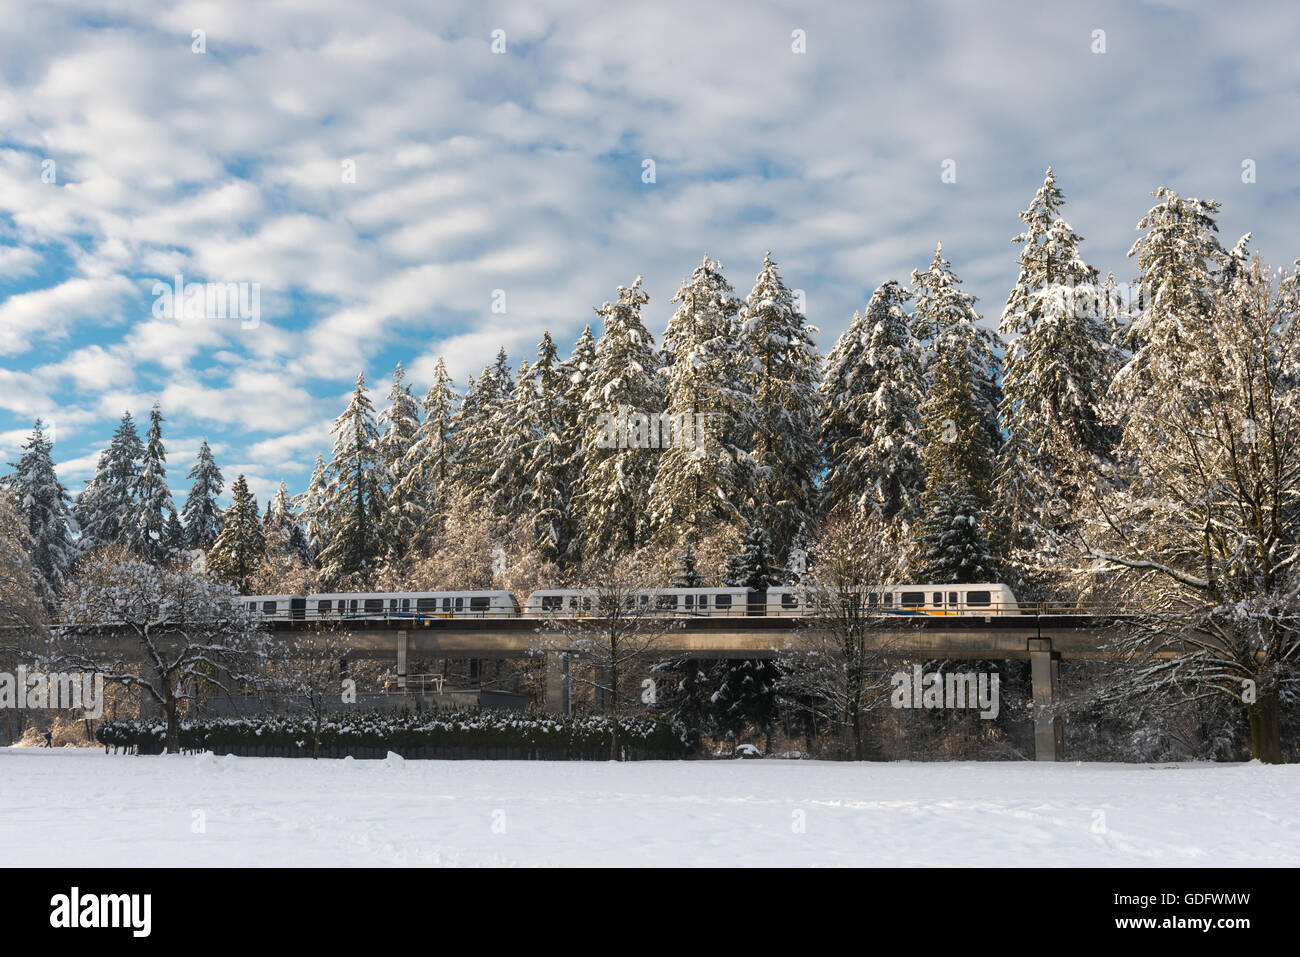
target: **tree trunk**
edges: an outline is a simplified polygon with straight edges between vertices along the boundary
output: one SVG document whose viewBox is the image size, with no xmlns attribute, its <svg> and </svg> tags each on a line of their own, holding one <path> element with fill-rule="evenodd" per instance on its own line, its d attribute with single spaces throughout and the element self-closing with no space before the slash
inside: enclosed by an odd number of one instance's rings
<svg viewBox="0 0 1300 957">
<path fill-rule="evenodd" d="M 1252 757 L 1264 763 L 1275 764 L 1283 763 L 1280 732 L 1280 709 L 1276 690 L 1261 692 L 1256 702 L 1248 707 L 1248 711 L 1250 722 Z"/>
<path fill-rule="evenodd" d="M 619 730 L 618 723 L 617 664 L 612 660 L 609 671 L 610 681 L 611 742 L 609 760 L 618 761 L 618 734 Z"/>
<path fill-rule="evenodd" d="M 179 701 L 173 694 L 169 693 L 164 704 L 166 716 L 165 750 L 169 753 L 179 753 Z"/>
</svg>

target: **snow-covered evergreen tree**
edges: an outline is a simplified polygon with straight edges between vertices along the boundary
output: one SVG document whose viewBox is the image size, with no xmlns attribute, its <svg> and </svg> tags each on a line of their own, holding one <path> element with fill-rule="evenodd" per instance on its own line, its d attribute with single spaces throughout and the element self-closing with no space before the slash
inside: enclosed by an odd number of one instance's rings
<svg viewBox="0 0 1300 957">
<path fill-rule="evenodd" d="M 454 482 L 457 492 L 475 506 L 488 507 L 494 496 L 497 482 L 507 480 L 508 475 L 500 470 L 502 446 L 502 430 L 513 410 L 512 402 L 514 385 L 506 352 L 501 348 L 494 364 L 485 367 L 477 379 L 470 377 L 465 395 L 453 418 L 453 428 L 457 436 Z"/>
<path fill-rule="evenodd" d="M 527 390 L 531 388 L 531 368 L 527 360 L 522 360 L 516 373 L 515 386 L 508 399 L 502 401 L 491 422 L 497 445 L 493 463 L 494 469 L 488 480 L 489 493 L 488 506 L 491 513 L 499 519 L 512 524 L 523 519 L 530 509 L 531 485 L 527 471 L 529 451 L 535 436 L 528 414 L 530 399 Z"/>
<path fill-rule="evenodd" d="M 348 406 L 333 424 L 334 450 L 328 467 L 323 509 L 326 519 L 326 541 L 318 557 L 324 579 L 334 585 L 354 574 L 364 582 L 372 578 L 384 553 L 382 522 L 384 510 L 384 490 L 388 483 L 388 474 L 379 446 L 379 433 L 373 405 L 367 394 L 363 373 L 358 378 Z"/>
<path fill-rule="evenodd" d="M 162 413 L 156 403 L 151 410 L 138 491 L 137 507 L 128 532 L 127 544 L 147 561 L 154 564 L 164 563 L 171 557 L 167 534 L 168 516 L 176 510 L 166 481 L 166 454 L 162 436 Z"/>
<path fill-rule="evenodd" d="M 1175 353 L 1198 346 L 1207 337 L 1215 273 L 1226 255 L 1215 234 L 1218 230 L 1215 217 L 1220 207 L 1219 202 L 1182 197 L 1165 186 L 1151 193 L 1158 201 L 1139 222 L 1136 228 L 1148 231 L 1133 244 L 1128 255 L 1137 259 L 1143 293 L 1142 306 L 1125 332 L 1123 342 L 1133 355 L 1117 377 L 1120 386 L 1131 394 L 1150 387 L 1149 369 L 1157 353 Z"/>
<path fill-rule="evenodd" d="M 387 560 L 397 563 L 407 555 L 427 520 L 426 505 L 423 495 L 415 494 L 406 472 L 416 466 L 410 455 L 420 436 L 420 404 L 405 381 L 406 373 L 399 362 L 394 372 L 393 383 L 387 398 L 388 405 L 378 417 L 377 426 L 381 430 L 377 445 L 378 453 L 388 477 L 380 530 Z"/>
<path fill-rule="evenodd" d="M 208 553 L 206 567 L 212 574 L 234 586 L 242 593 L 248 594 L 250 581 L 263 561 L 266 549 L 265 538 L 256 500 L 250 492 L 245 478 L 241 473 L 232 486 L 232 504 L 225 513 L 222 531 Z"/>
<path fill-rule="evenodd" d="M 188 547 L 205 550 L 211 547 L 221 531 L 223 515 L 217 501 L 224 488 L 224 479 L 214 459 L 208 443 L 203 440 L 195 463 L 186 477 L 193 481 L 182 512 Z"/>
<path fill-rule="evenodd" d="M 807 323 L 769 252 L 740 316 L 751 362 L 749 384 L 753 399 L 753 431 L 749 445 L 758 476 L 755 484 L 756 514 L 771 532 L 778 553 L 784 557 L 800 527 L 814 524 L 817 498 L 816 479 L 822 465 L 818 440 L 817 393 L 820 358 L 812 335 L 818 330 Z"/>
<path fill-rule="evenodd" d="M 328 535 L 327 492 L 329 484 L 329 469 L 323 455 L 317 454 L 307 489 L 296 498 L 295 505 L 304 529 L 308 555 L 314 561 L 318 560 L 319 555 L 326 545 Z"/>
<path fill-rule="evenodd" d="M 578 420 L 583 442 L 583 465 L 580 496 L 584 511 L 586 547 L 594 554 L 611 549 L 632 551 L 641 543 L 646 527 L 646 516 L 658 455 L 657 450 L 634 446 L 626 434 L 611 436 L 611 430 L 624 431 L 617 426 L 629 416 L 647 415 L 663 408 L 663 393 L 657 376 L 658 360 L 653 338 L 642 321 L 641 310 L 648 300 L 639 275 L 631 286 L 618 288 L 618 301 L 605 303 L 595 311 L 604 321 Z"/>
<path fill-rule="evenodd" d="M 770 537 L 764 528 L 755 524 L 749 528 L 744 539 L 741 551 L 728 559 L 724 574 L 724 584 L 731 586 L 744 587 L 751 591 L 764 591 L 780 581 Z"/>
<path fill-rule="evenodd" d="M 422 516 L 415 531 L 412 550 L 418 553 L 429 547 L 444 497 L 450 493 L 452 469 L 456 456 L 456 435 L 453 424 L 459 398 L 456 394 L 453 381 L 447 372 L 444 360 L 440 355 L 435 364 L 433 382 L 421 403 L 422 417 L 416 438 L 407 451 L 401 477 L 395 484 L 396 496 L 405 502 L 413 514 L 418 510 Z"/>
<path fill-rule="evenodd" d="M 580 496 L 585 456 L 585 438 L 582 431 L 581 411 L 586 407 L 586 396 L 596 361 L 596 340 L 588 323 L 574 345 L 569 358 L 563 363 L 566 382 L 564 388 L 564 407 L 566 419 L 562 443 L 567 452 L 564 468 L 570 484 L 570 535 L 568 545 L 559 559 L 563 565 L 571 565 L 581 560 L 585 538 L 585 506 Z"/>
<path fill-rule="evenodd" d="M 753 466 L 747 447 L 755 430 L 748 359 L 736 316 L 741 304 L 722 273 L 722 265 L 706 257 L 670 301 L 680 303 L 669 323 L 663 339 L 663 378 L 670 422 L 690 423 L 689 435 L 683 428 L 683 442 L 671 438 L 661 450 L 651 496 L 651 523 L 674 539 L 684 534 L 702 536 L 722 525 L 735 525 L 752 512 Z M 706 423 L 702 435 L 696 427 L 698 420 Z"/>
<path fill-rule="evenodd" d="M 548 331 L 538 345 L 537 359 L 522 378 L 516 404 L 526 440 L 522 450 L 522 470 L 527 508 L 533 522 L 534 538 L 543 560 L 559 562 L 568 552 L 576 532 L 574 502 L 576 475 L 573 469 L 571 449 L 566 444 L 576 417 L 576 410 L 569 407 L 569 373 Z"/>
<path fill-rule="evenodd" d="M 145 450 L 129 410 L 123 416 L 108 446 L 100 456 L 94 476 L 78 498 L 75 515 L 82 534 L 79 545 L 84 549 L 110 544 L 129 544 L 133 531 L 132 522 L 139 498 L 140 478 Z"/>
<path fill-rule="evenodd" d="M 1016 470 L 1041 472 L 1043 484 L 1071 495 L 1077 485 L 1079 469 L 1090 470 L 1109 445 L 1101 414 L 1113 367 L 1110 335 L 1103 318 L 1097 271 L 1083 261 L 1077 249 L 1081 239 L 1059 215 L 1064 198 L 1049 168 L 1043 185 L 1021 217 L 1027 228 L 1012 241 L 1022 244 L 1019 275 L 1001 317 L 1000 334 L 1008 340 L 1001 417 L 1004 429 L 1021 437 L 1033 458 L 1015 464 Z"/>
<path fill-rule="evenodd" d="M 921 442 L 922 423 L 920 410 L 923 391 L 917 344 L 912 335 L 905 306 L 910 294 L 892 279 L 875 290 L 863 316 L 856 313 L 848 329 L 833 348 L 819 395 L 822 412 L 822 442 L 827 470 L 824 487 L 829 510 L 850 506 L 860 514 L 876 512 L 886 519 L 914 520 L 925 484 Z"/>
<path fill-rule="evenodd" d="M 52 444 L 46 436 L 42 420 L 38 419 L 17 463 L 10 463 L 15 470 L 5 481 L 12 491 L 14 504 L 31 543 L 31 556 L 51 594 L 56 593 L 67 575 L 75 557 L 75 545 L 70 528 L 71 521 L 70 496 L 58 478 L 52 456 Z"/>
<path fill-rule="evenodd" d="M 921 346 L 921 371 L 927 390 L 935 376 L 935 368 L 946 351 L 964 350 L 971 375 L 971 386 L 978 413 L 979 440 L 991 460 L 1002 445 L 998 410 L 1002 399 L 1001 380 L 1000 339 L 996 334 L 978 325 L 980 317 L 975 308 L 976 298 L 960 289 L 961 282 L 942 253 L 942 244 L 938 244 L 931 264 L 925 272 L 913 271 L 912 278 L 915 303 L 912 315 L 914 336 Z M 980 500 L 987 501 L 991 490 L 986 486 L 976 490 Z"/>
<path fill-rule="evenodd" d="M 678 561 L 678 567 L 671 581 L 671 587 L 678 588 L 700 588 L 707 587 L 707 583 L 697 568 L 697 560 L 693 545 L 688 539 L 683 552 Z"/>
<path fill-rule="evenodd" d="M 916 576 L 919 581 L 936 584 L 990 582 L 999 580 L 996 561 L 983 528 L 984 519 L 980 503 L 962 477 L 945 474 L 937 478 L 927 490 L 925 498 L 926 510 L 920 526 L 919 553 Z"/>
</svg>

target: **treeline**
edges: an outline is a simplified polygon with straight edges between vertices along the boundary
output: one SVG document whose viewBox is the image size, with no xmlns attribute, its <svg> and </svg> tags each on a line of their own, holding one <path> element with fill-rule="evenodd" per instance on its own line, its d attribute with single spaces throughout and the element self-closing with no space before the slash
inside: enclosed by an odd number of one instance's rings
<svg viewBox="0 0 1300 957">
<path fill-rule="evenodd" d="M 676 307 L 658 344 L 644 321 L 648 299 L 639 279 L 596 309 L 601 335 L 586 328 L 565 358 L 547 332 L 533 357 L 512 368 L 504 350 L 459 392 L 440 359 L 429 391 L 419 398 L 398 365 L 382 409 L 376 410 L 362 376 L 333 428 L 333 450 L 318 457 L 307 490 L 292 497 L 284 485 L 262 511 L 241 476 L 234 480 L 230 507 L 218 506 L 225 480 L 205 441 L 191 470 L 184 508 L 177 510 L 168 486 L 161 411 L 154 407 L 144 439 L 127 412 L 74 504 L 57 478 L 39 421 L 9 482 L 16 488 L 42 574 L 55 589 L 80 551 L 117 543 L 156 563 L 201 549 L 211 571 L 245 589 L 278 590 L 308 581 L 322 588 L 395 586 L 441 576 L 431 556 L 470 532 L 465 521 L 477 518 L 492 570 L 524 567 L 562 577 L 586 556 L 656 547 L 694 565 L 696 551 L 718 557 L 700 564 L 716 578 L 747 532 L 762 530 L 778 573 L 804 552 L 824 515 L 837 509 L 880 516 L 899 545 L 899 575 L 938 582 L 1025 577 L 1014 555 L 1024 517 L 1036 504 L 1077 493 L 1094 461 L 1114 443 L 1103 400 L 1134 327 L 1113 279 L 1103 283 L 1079 255 L 1079 238 L 1059 217 L 1063 197 L 1050 172 L 1025 213 L 1020 275 L 1001 317 L 1002 334 L 1016 337 L 1009 349 L 987 328 L 942 249 L 906 283 L 884 282 L 822 361 L 800 302 L 769 255 L 747 297 L 737 296 L 718 263 L 705 258 L 670 301 Z M 1160 220 L 1177 221 L 1195 200 L 1176 199 Z M 703 423 L 669 437 L 662 421 Z M 1161 223 L 1151 219 L 1149 238 L 1157 243 Z"/>
</svg>

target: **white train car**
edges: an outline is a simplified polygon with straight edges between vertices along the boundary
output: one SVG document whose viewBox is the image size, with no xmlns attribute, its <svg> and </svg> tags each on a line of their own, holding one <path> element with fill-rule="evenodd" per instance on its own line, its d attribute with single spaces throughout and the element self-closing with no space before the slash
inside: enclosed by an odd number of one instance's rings
<svg viewBox="0 0 1300 957">
<path fill-rule="evenodd" d="M 707 617 L 739 615 L 746 615 L 747 591 L 743 588 L 681 588 L 641 589 L 631 592 L 628 597 L 629 604 L 651 613 L 684 617 Z M 584 617 L 599 614 L 599 589 L 540 589 L 530 594 L 524 604 L 523 613 L 524 617 Z"/>
<path fill-rule="evenodd" d="M 408 619 L 414 621 L 438 618 L 498 618 L 519 616 L 519 607 L 510 592 L 502 590 L 490 591 L 451 591 L 396 593 L 323 593 L 306 596 L 306 616 L 313 619 Z"/>
<path fill-rule="evenodd" d="M 264 619 L 279 620 L 302 619 L 305 615 L 306 600 L 301 596 L 289 595 L 259 595 L 257 596 L 246 596 L 244 600 L 248 609 Z"/>
<path fill-rule="evenodd" d="M 1020 615 L 1019 605 L 1009 586 L 995 583 L 974 583 L 970 584 L 912 584 L 890 585 L 865 590 L 865 607 L 869 612 L 885 615 L 924 616 L 973 616 Z M 807 588 L 783 587 L 767 590 L 766 615 L 776 617 L 806 616 L 816 612 L 817 599 Z"/>
</svg>

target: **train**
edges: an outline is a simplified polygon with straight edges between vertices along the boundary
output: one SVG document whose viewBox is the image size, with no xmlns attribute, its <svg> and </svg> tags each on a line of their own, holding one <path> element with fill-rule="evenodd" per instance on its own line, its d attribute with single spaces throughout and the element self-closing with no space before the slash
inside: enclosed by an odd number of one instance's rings
<svg viewBox="0 0 1300 957">
<path fill-rule="evenodd" d="M 585 617 L 601 615 L 602 597 L 598 589 L 539 589 L 529 594 L 522 604 L 507 590 L 376 593 L 334 593 L 245 596 L 248 609 L 268 620 L 407 620 L 417 623 L 439 619 Z M 805 587 L 783 586 L 755 592 L 742 587 L 633 589 L 622 598 L 629 610 L 672 617 L 799 617 L 817 614 L 816 603 Z M 1009 586 L 996 583 L 967 584 L 898 584 L 862 589 L 860 607 L 869 614 L 905 616 L 982 616 L 1021 614 L 1021 608 Z"/>
</svg>

